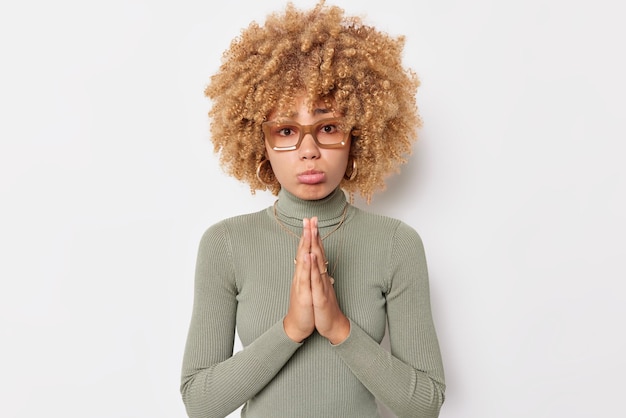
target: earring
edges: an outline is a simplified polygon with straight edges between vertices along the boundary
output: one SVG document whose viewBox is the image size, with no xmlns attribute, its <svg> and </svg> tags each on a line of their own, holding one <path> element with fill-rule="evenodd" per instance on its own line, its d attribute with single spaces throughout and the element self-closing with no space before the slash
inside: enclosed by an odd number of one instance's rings
<svg viewBox="0 0 626 418">
<path fill-rule="evenodd" d="M 265 158 L 261 160 L 257 166 L 256 172 L 256 176 L 260 183 L 261 182 L 264 186 L 268 187 L 272 187 L 272 182 L 273 180 L 269 182 L 265 181 L 261 176 L 262 175 L 261 171 L 265 163 L 270 163 L 269 167 L 271 171 L 271 164 L 269 160 Z"/>
<path fill-rule="evenodd" d="M 348 174 L 347 171 L 344 175 L 344 179 L 351 181 L 355 179 L 358 171 L 357 168 L 356 158 L 352 158 L 352 169 L 348 177 L 347 174 Z"/>
</svg>

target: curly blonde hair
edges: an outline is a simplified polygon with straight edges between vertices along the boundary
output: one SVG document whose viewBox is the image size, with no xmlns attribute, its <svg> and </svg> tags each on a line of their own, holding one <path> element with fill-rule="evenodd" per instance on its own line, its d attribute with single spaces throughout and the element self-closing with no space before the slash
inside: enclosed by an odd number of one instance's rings
<svg viewBox="0 0 626 418">
<path fill-rule="evenodd" d="M 311 104 L 321 100 L 333 111 L 341 113 L 358 134 L 351 143 L 348 171 L 352 170 L 352 160 L 356 163 L 358 174 L 350 181 L 345 177 L 339 186 L 353 195 L 356 191 L 369 202 L 374 192 L 385 188 L 385 180 L 388 175 L 399 170 L 399 165 L 405 163 L 421 123 L 415 99 L 419 81 L 415 73 L 402 65 L 403 36 L 393 37 L 364 24 L 361 18 L 344 16 L 344 10 L 335 6 L 328 6 L 321 0 L 309 11 L 298 10 L 290 1 L 283 13 L 269 14 L 263 27 L 253 21 L 230 45 L 223 55 L 220 69 L 211 78 L 204 94 L 213 102 L 209 112 L 211 139 L 222 166 L 228 174 L 250 185 L 251 192 L 268 189 L 275 195 L 281 188 L 273 175 L 270 164 L 262 164 L 260 174 L 256 169 L 265 159 L 265 148 L 261 125 L 272 111 L 288 109 L 303 91 Z M 262 182 L 259 177 L 271 180 Z"/>
</svg>

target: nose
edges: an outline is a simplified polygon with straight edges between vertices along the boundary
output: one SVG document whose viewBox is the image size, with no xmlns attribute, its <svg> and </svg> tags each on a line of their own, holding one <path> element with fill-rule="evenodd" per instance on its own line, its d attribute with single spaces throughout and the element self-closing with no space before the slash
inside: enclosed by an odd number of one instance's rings
<svg viewBox="0 0 626 418">
<path fill-rule="evenodd" d="M 298 147 L 299 155 L 300 159 L 316 159 L 320 157 L 320 150 L 316 143 L 311 134 L 306 133 L 303 138 L 299 148 Z"/>
</svg>

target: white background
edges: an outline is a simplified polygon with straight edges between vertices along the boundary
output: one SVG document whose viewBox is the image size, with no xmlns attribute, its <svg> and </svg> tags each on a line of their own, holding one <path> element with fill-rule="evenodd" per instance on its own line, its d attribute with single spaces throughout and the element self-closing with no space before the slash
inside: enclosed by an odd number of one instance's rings
<svg viewBox="0 0 626 418">
<path fill-rule="evenodd" d="M 218 167 L 208 135 L 208 103 L 202 91 L 230 40 L 253 19 L 262 20 L 268 11 L 282 9 L 283 1 L 35 1 L 3 3 L 0 13 L 0 211 L 0 416 L 11 418 L 48 416 L 72 418 L 185 417 L 178 390 L 181 362 L 191 308 L 194 264 L 199 237 L 208 226 L 227 216 L 258 210 L 274 202 L 265 192 L 252 196 L 246 187 L 225 176 Z M 419 231 L 425 243 L 430 270 L 434 315 L 444 358 L 448 388 L 441 418 L 624 417 L 625 355 L 626 170 L 624 166 L 626 97 L 624 46 L 626 35 L 618 1 L 500 0 L 453 1 L 345 0 L 339 5 L 393 35 L 406 34 L 406 61 L 422 79 L 418 100 L 425 124 L 413 157 L 384 193 L 377 194 L 368 209 L 405 220 Z M 301 1 L 297 5 L 312 6 L 313 0 Z"/>
</svg>

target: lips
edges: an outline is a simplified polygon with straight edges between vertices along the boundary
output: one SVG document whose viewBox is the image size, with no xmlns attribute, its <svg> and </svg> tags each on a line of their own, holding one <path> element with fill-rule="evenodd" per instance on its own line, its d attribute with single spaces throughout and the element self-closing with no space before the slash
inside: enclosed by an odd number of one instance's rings
<svg viewBox="0 0 626 418">
<path fill-rule="evenodd" d="M 325 173 L 320 171 L 312 170 L 308 170 L 297 175 L 298 181 L 304 184 L 317 184 L 323 182 L 325 178 Z"/>
</svg>

